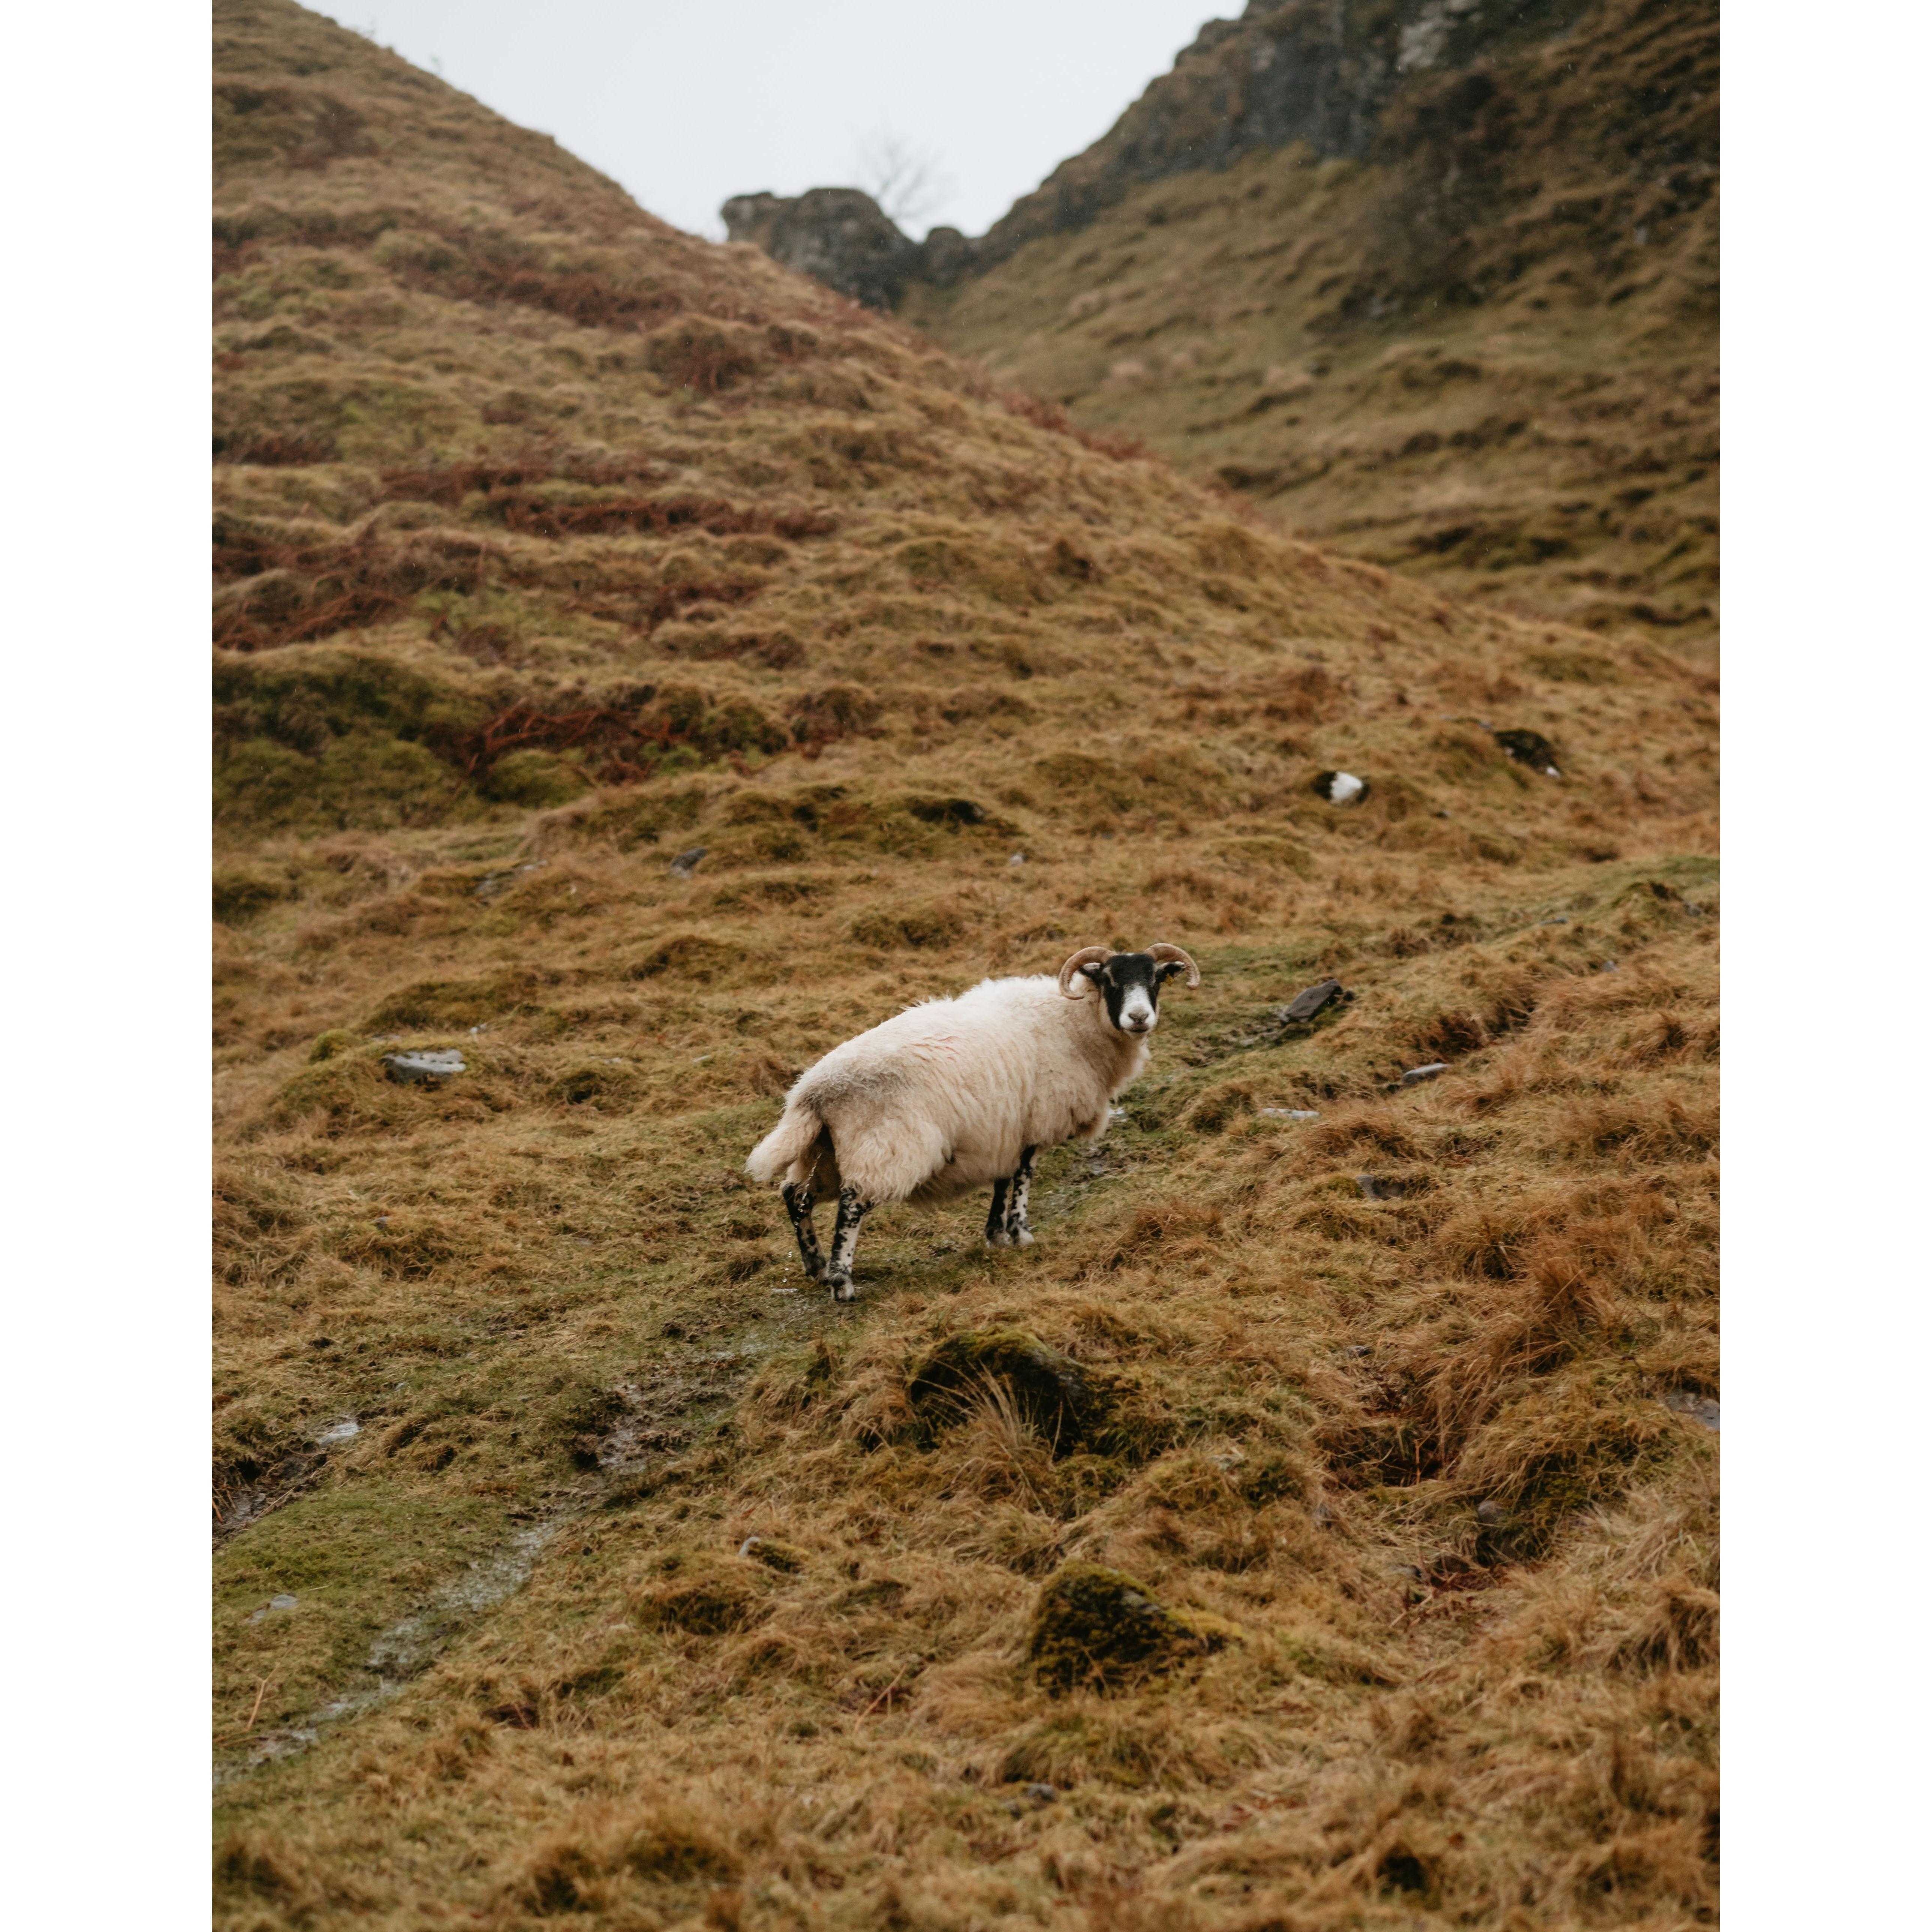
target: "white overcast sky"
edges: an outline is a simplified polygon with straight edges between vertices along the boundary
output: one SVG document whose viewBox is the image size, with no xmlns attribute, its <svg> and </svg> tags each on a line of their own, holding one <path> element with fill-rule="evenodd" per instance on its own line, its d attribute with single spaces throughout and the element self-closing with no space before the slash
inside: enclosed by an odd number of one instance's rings
<svg viewBox="0 0 1932 1932">
<path fill-rule="evenodd" d="M 814 186 L 861 185 L 867 152 L 889 139 L 927 160 L 945 194 L 908 224 L 914 235 L 942 222 L 978 235 L 1064 159 L 1091 144 L 1214 15 L 1213 0 L 994 0 L 939 5 L 911 0 L 356 0 L 320 10 L 433 71 L 515 122 L 553 135 L 568 150 L 620 182 L 649 211 L 684 229 L 722 239 L 717 208 L 730 194 L 764 190 L 790 195 Z"/>
</svg>

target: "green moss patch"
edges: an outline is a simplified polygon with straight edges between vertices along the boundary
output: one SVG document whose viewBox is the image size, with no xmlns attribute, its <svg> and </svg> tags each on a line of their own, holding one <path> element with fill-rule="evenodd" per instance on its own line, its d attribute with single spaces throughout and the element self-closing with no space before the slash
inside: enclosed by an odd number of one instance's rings
<svg viewBox="0 0 1932 1932">
<path fill-rule="evenodd" d="M 1118 1690 L 1244 1640 L 1238 1626 L 1205 1612 L 1174 1611 L 1160 1605 L 1144 1584 L 1126 1573 L 1095 1564 L 1075 1562 L 1064 1566 L 1042 1587 L 1028 1637 L 1028 1656 L 1034 1674 L 1044 1687 L 1060 1694 L 1078 1689 Z"/>
</svg>

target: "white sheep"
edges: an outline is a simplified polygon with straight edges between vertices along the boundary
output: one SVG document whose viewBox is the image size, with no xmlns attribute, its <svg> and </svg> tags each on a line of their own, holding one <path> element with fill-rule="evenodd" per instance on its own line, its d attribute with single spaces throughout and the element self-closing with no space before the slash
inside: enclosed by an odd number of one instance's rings
<svg viewBox="0 0 1932 1932">
<path fill-rule="evenodd" d="M 808 1275 L 826 1283 L 838 1301 L 856 1299 L 850 1270 L 860 1225 L 873 1207 L 899 1201 L 938 1202 L 991 1182 L 993 1191 L 986 1239 L 994 1246 L 1031 1243 L 1025 1210 L 1033 1161 L 1040 1148 L 1103 1132 L 1112 1100 L 1144 1070 L 1162 982 L 1185 971 L 1188 986 L 1199 985 L 1199 969 L 1180 948 L 1161 943 L 1130 954 L 1088 946 L 1068 958 L 1058 974 L 986 980 L 956 998 L 922 1001 L 828 1052 L 794 1084 L 779 1123 L 749 1155 L 746 1170 L 760 1184 L 779 1184 Z M 812 1214 L 820 1193 L 836 1190 L 838 1204 L 829 1263 L 820 1251 Z"/>
</svg>

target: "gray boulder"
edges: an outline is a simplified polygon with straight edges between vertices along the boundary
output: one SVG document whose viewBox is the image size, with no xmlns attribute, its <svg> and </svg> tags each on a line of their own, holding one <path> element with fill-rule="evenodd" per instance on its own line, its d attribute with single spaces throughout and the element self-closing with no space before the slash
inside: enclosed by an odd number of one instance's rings
<svg viewBox="0 0 1932 1932">
<path fill-rule="evenodd" d="M 977 245 L 956 228 L 934 228 L 923 242 L 916 242 L 899 230 L 872 196 L 855 188 L 820 188 L 792 198 L 764 193 L 733 196 L 720 209 L 730 241 L 752 242 L 787 268 L 804 274 L 868 307 L 889 310 L 896 306 L 908 280 L 915 278 L 948 286 L 973 269 Z"/>
</svg>

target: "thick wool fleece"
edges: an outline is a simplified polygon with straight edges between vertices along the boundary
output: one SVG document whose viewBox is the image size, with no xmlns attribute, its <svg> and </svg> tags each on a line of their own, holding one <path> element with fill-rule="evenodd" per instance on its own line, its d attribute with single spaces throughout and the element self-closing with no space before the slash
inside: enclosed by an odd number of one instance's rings
<svg viewBox="0 0 1932 1932">
<path fill-rule="evenodd" d="M 868 1203 L 942 1200 L 1012 1174 L 1026 1148 L 1098 1137 L 1106 1129 L 1109 1102 L 1144 1069 L 1150 1040 L 1122 1034 L 1109 1024 L 1104 1001 L 1082 982 L 1077 999 L 1063 996 L 1052 976 L 986 980 L 955 998 L 922 1002 L 833 1049 L 804 1073 L 790 1090 L 779 1124 L 748 1156 L 747 1171 L 761 1184 L 813 1182 L 819 1195 L 852 1186 Z"/>
</svg>

